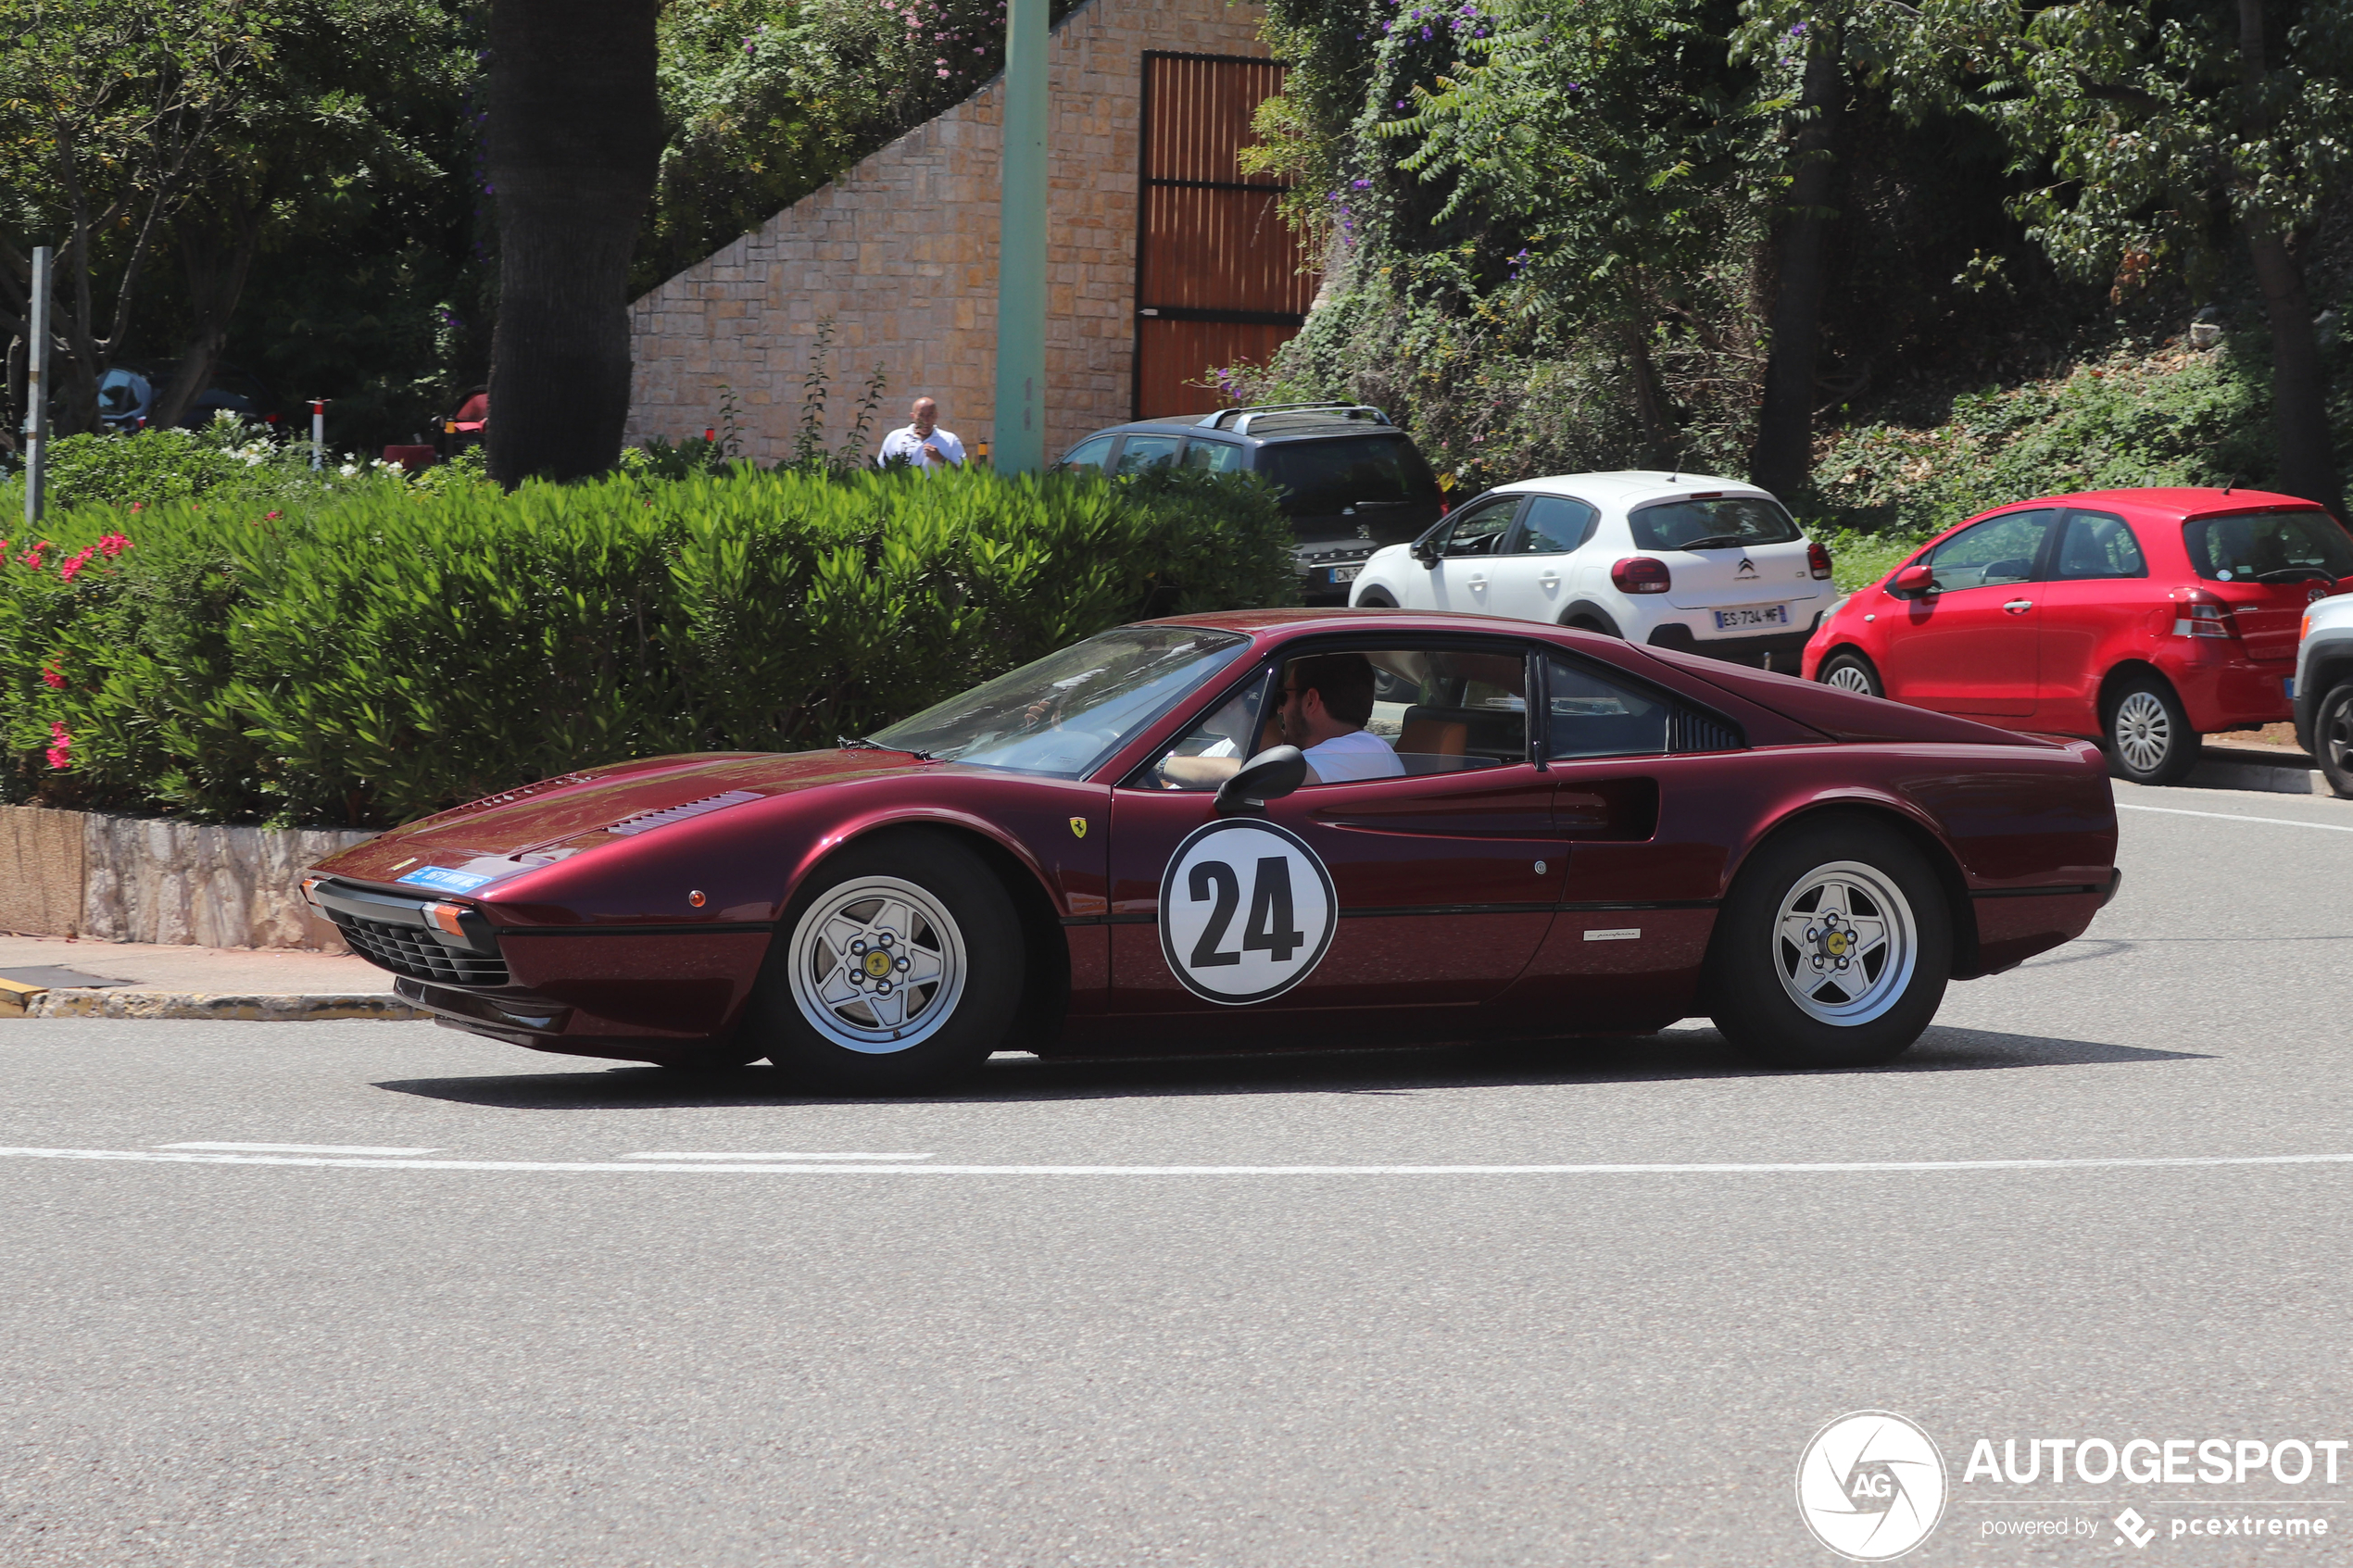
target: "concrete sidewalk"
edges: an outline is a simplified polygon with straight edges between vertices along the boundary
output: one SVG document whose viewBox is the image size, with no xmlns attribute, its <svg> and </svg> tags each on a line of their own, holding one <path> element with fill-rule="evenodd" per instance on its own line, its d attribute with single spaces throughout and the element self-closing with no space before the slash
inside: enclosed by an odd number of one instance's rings
<svg viewBox="0 0 2353 1568">
<path fill-rule="evenodd" d="M 392 996 L 393 975 L 355 956 L 285 949 L 222 949 L 174 945 L 124 944 L 0 934 L 0 1019 L 72 1016 L 233 1019 L 406 1019 L 424 1016 Z M 36 974 L 17 980 L 6 978 L 12 972 L 62 969 L 120 985 L 81 986 L 65 977 Z"/>
</svg>

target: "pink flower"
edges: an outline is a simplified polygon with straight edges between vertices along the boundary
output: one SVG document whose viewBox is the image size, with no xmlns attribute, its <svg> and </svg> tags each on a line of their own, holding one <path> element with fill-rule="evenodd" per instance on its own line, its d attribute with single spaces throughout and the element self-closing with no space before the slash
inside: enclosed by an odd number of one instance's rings
<svg viewBox="0 0 2353 1568">
<path fill-rule="evenodd" d="M 42 680 L 53 689 L 63 690 L 68 683 L 53 662 L 52 663 L 44 666 L 42 671 Z"/>
<path fill-rule="evenodd" d="M 114 558 L 132 546 L 132 541 L 120 533 L 108 533 L 102 536 L 97 546 L 98 550 L 108 558 Z"/>
<path fill-rule="evenodd" d="M 97 553 L 95 546 L 87 546 L 60 563 L 60 574 L 63 581 L 69 583 L 92 557 Z"/>
<path fill-rule="evenodd" d="M 134 514 L 144 510 L 144 503 L 140 502 L 133 502 L 131 506 L 130 510 Z"/>
<path fill-rule="evenodd" d="M 53 744 L 45 752 L 46 759 L 52 770 L 66 770 L 69 765 L 69 754 L 72 737 L 63 722 L 52 722 L 51 727 Z"/>
<path fill-rule="evenodd" d="M 283 515 L 280 511 L 272 510 L 266 514 L 265 521 L 272 521 L 281 520 Z"/>
</svg>

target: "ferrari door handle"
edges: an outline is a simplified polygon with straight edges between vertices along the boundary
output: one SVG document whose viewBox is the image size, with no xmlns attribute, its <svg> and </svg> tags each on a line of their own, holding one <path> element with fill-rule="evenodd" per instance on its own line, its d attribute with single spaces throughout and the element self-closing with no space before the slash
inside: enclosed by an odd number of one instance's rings
<svg viewBox="0 0 2353 1568">
<path fill-rule="evenodd" d="M 2006 603 L 2003 607 L 2007 612 L 2013 614 L 2022 614 L 2032 608 L 2032 601 L 2028 599 L 2017 599 Z"/>
</svg>

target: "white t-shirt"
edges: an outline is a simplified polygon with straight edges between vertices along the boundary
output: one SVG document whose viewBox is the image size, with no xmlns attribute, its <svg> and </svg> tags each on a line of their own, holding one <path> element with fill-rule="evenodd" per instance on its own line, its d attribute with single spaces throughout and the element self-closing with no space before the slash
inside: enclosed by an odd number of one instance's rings
<svg viewBox="0 0 2353 1568">
<path fill-rule="evenodd" d="M 1338 735 L 1305 750 L 1304 758 L 1319 781 L 1328 783 L 1400 776 L 1404 772 L 1404 764 L 1387 742 L 1366 731 L 1359 730 Z"/>
<path fill-rule="evenodd" d="M 964 462 L 965 451 L 956 434 L 936 426 L 928 437 L 918 437 L 912 424 L 892 432 L 885 437 L 878 453 L 878 467 L 894 458 L 903 458 L 919 468 L 929 469 L 940 466 L 924 449 L 926 441 L 937 448 L 952 464 Z"/>
</svg>

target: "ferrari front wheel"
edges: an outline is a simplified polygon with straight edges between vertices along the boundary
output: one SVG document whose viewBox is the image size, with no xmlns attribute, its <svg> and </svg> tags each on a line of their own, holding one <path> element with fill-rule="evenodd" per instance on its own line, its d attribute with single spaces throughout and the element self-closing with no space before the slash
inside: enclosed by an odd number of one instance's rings
<svg viewBox="0 0 2353 1568">
<path fill-rule="evenodd" d="M 1776 1065 L 1823 1068 L 1867 1066 L 1889 1060 L 1911 1046 L 1934 1017 L 1950 975 L 1953 926 L 1943 889 L 1920 853 L 1895 830 L 1876 821 L 1841 814 L 1804 822 L 1770 839 L 1751 857 L 1720 911 L 1708 962 L 1712 1016 L 1719 1030 L 1737 1047 Z"/>
<path fill-rule="evenodd" d="M 1020 920 L 1002 884 L 980 859 L 946 834 L 910 831 L 851 846 L 819 868 L 787 910 L 748 1009 L 746 1047 L 763 1043 L 771 1061 L 799 1083 L 828 1092 L 887 1093 L 935 1088 L 978 1064 L 1002 1041 L 1014 1017 L 1026 968 Z"/>
</svg>

